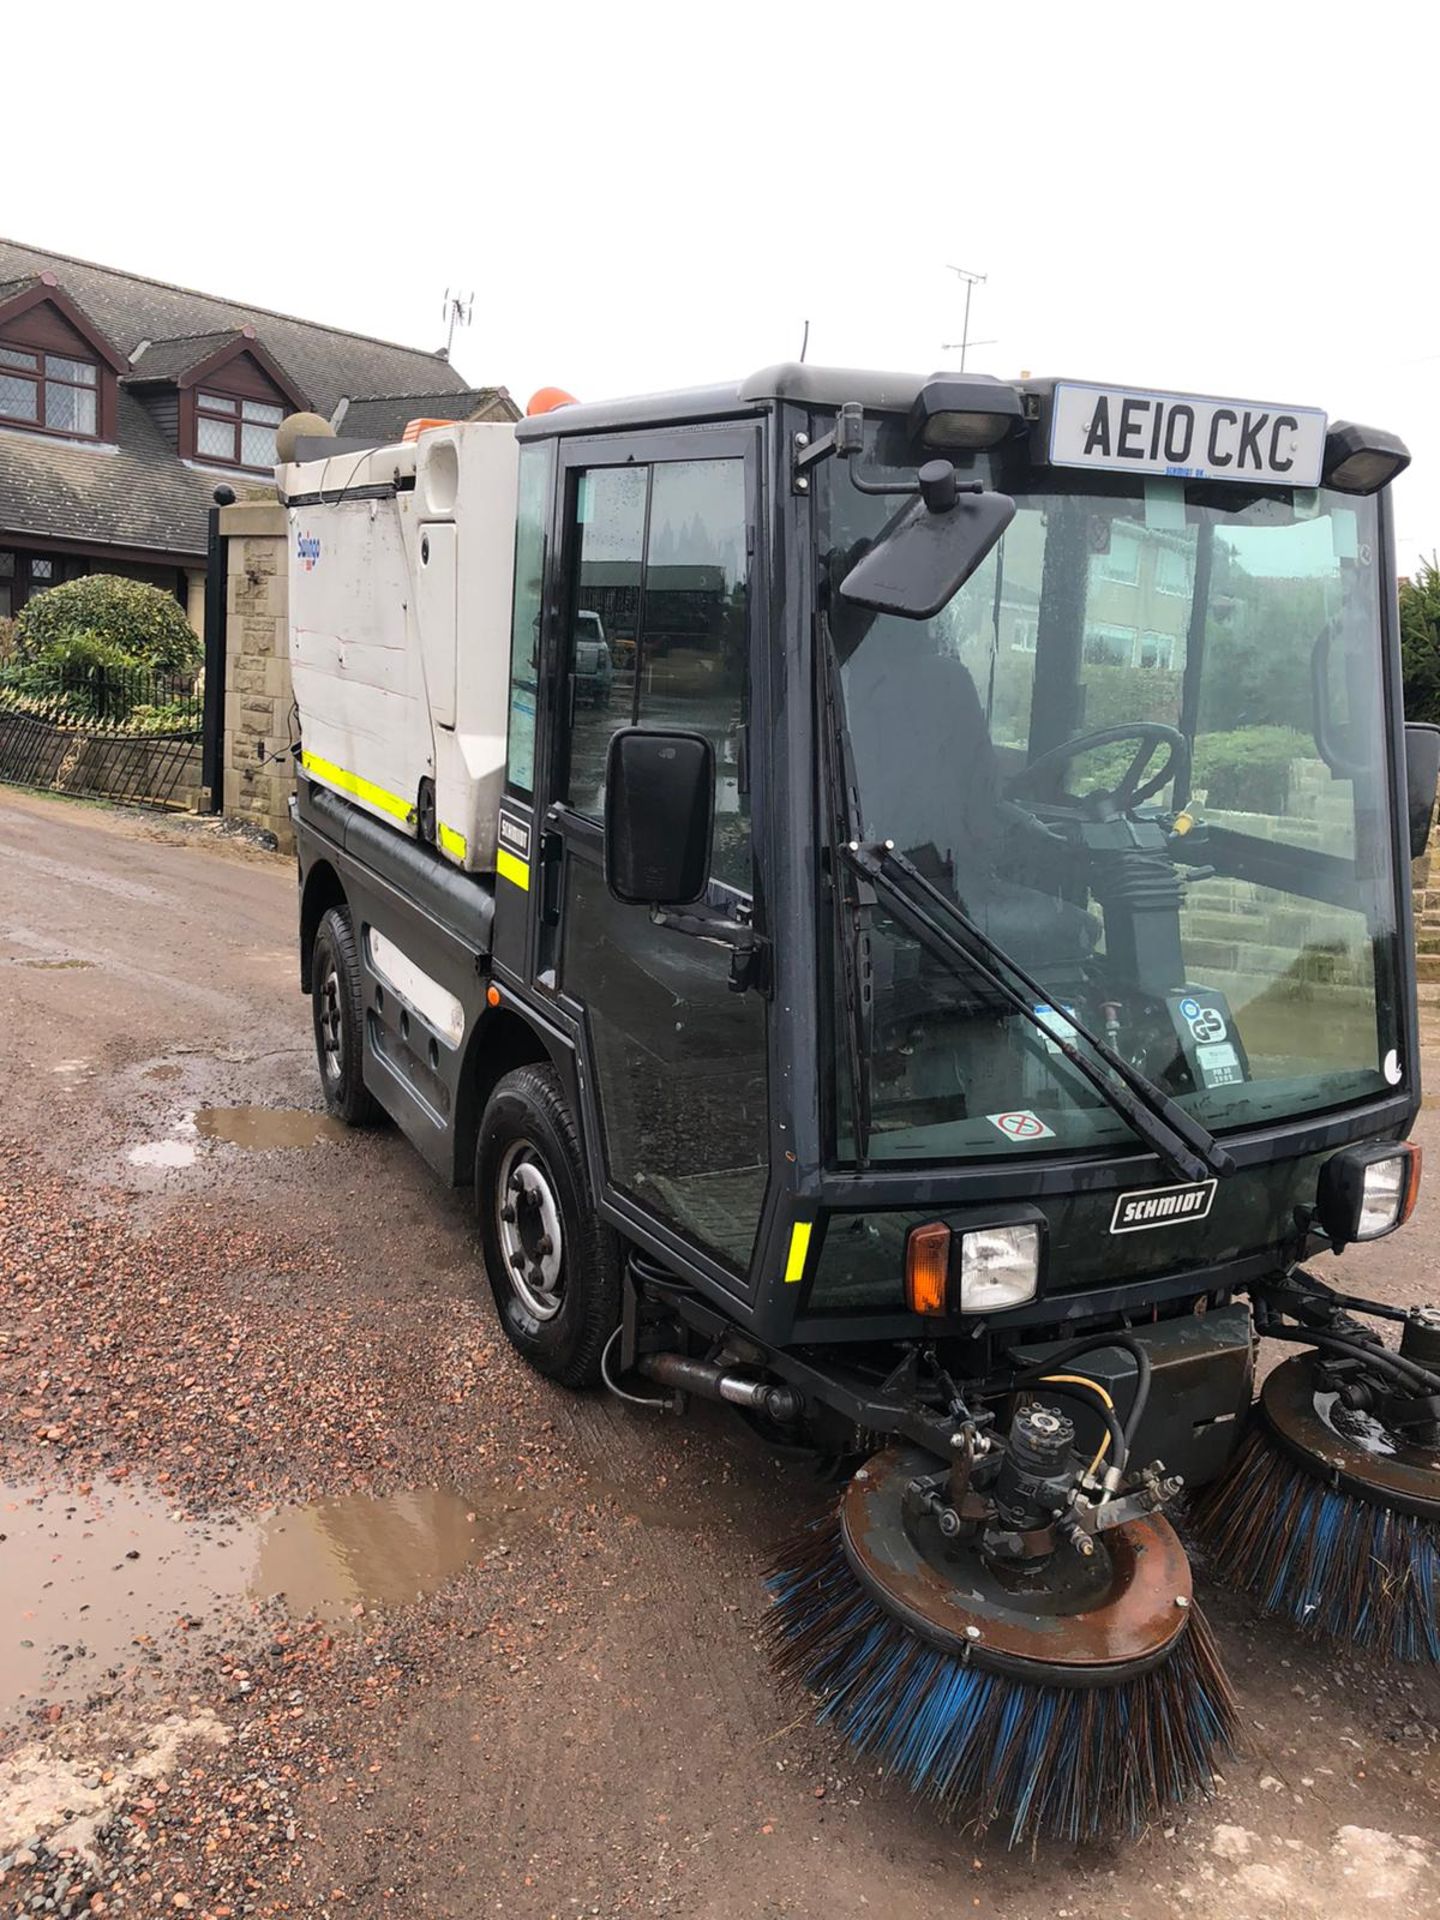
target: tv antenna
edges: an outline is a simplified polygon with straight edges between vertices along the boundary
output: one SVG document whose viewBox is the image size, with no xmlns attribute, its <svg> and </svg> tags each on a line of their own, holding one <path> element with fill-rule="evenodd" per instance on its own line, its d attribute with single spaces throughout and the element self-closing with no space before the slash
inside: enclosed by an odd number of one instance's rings
<svg viewBox="0 0 1440 1920">
<path fill-rule="evenodd" d="M 469 326 L 473 314 L 474 292 L 462 294 L 447 287 L 442 305 L 442 317 L 448 322 L 444 356 L 448 360 L 453 342 L 456 326 Z"/>
<path fill-rule="evenodd" d="M 808 346 L 810 327 L 810 322 L 808 318 L 804 320 L 802 342 L 799 358 L 801 363 L 805 362 Z"/>
<path fill-rule="evenodd" d="M 972 293 L 975 286 L 985 284 L 988 276 L 954 265 L 947 265 L 947 270 L 955 273 L 965 287 L 965 297 L 962 324 L 962 340 L 957 343 L 942 343 L 942 350 L 947 352 L 958 350 L 960 354 L 960 371 L 965 371 L 966 355 L 970 345 L 978 346 L 998 344 L 993 340 L 971 341 L 969 335 L 969 323 Z"/>
</svg>

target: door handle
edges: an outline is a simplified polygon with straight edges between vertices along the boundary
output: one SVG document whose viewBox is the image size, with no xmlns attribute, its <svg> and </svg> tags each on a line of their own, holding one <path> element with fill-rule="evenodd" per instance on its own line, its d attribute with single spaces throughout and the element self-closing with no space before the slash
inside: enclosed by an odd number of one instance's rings
<svg viewBox="0 0 1440 1920">
<path fill-rule="evenodd" d="M 539 846 L 540 876 L 540 921 L 543 926 L 556 927 L 560 922 L 564 849 L 564 836 L 558 829 L 550 828 L 541 834 Z"/>
</svg>

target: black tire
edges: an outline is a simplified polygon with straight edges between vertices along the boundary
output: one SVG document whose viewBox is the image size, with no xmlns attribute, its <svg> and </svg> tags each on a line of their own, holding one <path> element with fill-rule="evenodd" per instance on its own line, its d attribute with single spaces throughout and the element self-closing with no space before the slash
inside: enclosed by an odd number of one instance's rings
<svg viewBox="0 0 1440 1920">
<path fill-rule="evenodd" d="M 510 1341 L 536 1371 L 566 1387 L 579 1388 L 598 1383 L 602 1353 L 620 1318 L 620 1262 L 617 1238 L 593 1210 L 577 1128 L 552 1067 L 528 1065 L 506 1074 L 493 1090 L 482 1117 L 476 1149 L 475 1198 L 486 1270 L 502 1325 Z M 524 1256 L 517 1272 L 515 1254 Z"/>
<path fill-rule="evenodd" d="M 351 1127 L 369 1127 L 379 1121 L 383 1112 L 363 1082 L 364 1015 L 362 1005 L 362 979 L 352 919 L 348 906 L 330 908 L 321 919 L 314 943 L 311 974 L 312 1024 L 322 1091 L 328 1111 Z"/>
</svg>

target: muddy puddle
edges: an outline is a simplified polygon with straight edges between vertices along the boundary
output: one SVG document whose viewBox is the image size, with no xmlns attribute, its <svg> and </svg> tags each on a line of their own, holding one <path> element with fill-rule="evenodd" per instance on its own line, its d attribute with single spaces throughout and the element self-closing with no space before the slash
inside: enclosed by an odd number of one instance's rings
<svg viewBox="0 0 1440 1920">
<path fill-rule="evenodd" d="M 149 1490 L 105 1486 L 85 1496 L 20 1484 L 0 1485 L 0 1726 L 15 1723 L 27 1707 L 42 1701 L 80 1701 L 199 1630 L 223 1628 L 227 1619 L 248 1617 L 248 1602 L 280 1596 L 293 1616 L 350 1625 L 358 1608 L 393 1607 L 425 1594 L 524 1530 L 543 1528 L 558 1504 L 612 1500 L 625 1514 L 665 1522 L 622 1490 L 589 1482 L 573 1492 L 500 1489 L 473 1494 L 433 1488 L 380 1497 L 355 1496 L 243 1518 L 186 1519 Z"/>
<path fill-rule="evenodd" d="M 214 1107 L 197 1109 L 192 1118 L 198 1133 L 204 1138 L 254 1150 L 311 1147 L 327 1141 L 340 1141 L 347 1135 L 343 1125 L 326 1114 L 291 1109 L 245 1106 L 229 1108 Z"/>
<path fill-rule="evenodd" d="M 126 1157 L 132 1166 L 155 1169 L 184 1168 L 195 1164 L 200 1155 L 200 1141 L 211 1141 L 253 1151 L 304 1149 L 344 1139 L 347 1129 L 328 1115 L 305 1110 L 256 1106 L 200 1107 L 179 1117 L 167 1138 L 142 1143 L 131 1149 Z"/>
</svg>

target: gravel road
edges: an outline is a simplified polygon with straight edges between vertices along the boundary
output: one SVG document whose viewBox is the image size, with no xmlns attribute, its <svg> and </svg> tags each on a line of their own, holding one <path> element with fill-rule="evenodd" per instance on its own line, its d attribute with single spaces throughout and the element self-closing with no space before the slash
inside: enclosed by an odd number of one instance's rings
<svg viewBox="0 0 1440 1920">
<path fill-rule="evenodd" d="M 766 1554 L 830 1496 L 803 1466 L 775 1456 L 718 1409 L 679 1423 L 549 1388 L 510 1357 L 484 1294 L 466 1195 L 443 1192 L 393 1131 L 343 1137 L 319 1119 L 306 1005 L 295 984 L 293 866 L 205 827 L 0 791 L 0 1589 L 0 1915 L 349 1913 L 737 1917 L 1102 1916 L 1421 1916 L 1440 1906 L 1440 1680 L 1306 1647 L 1200 1583 L 1248 1715 L 1248 1743 L 1213 1800 L 1131 1847 L 1019 1858 L 934 1821 L 783 1706 L 756 1646 Z M 1408 1232 L 1345 1263 L 1347 1282 L 1415 1301 L 1435 1288 L 1436 1208 L 1425 1204 Z"/>
</svg>

